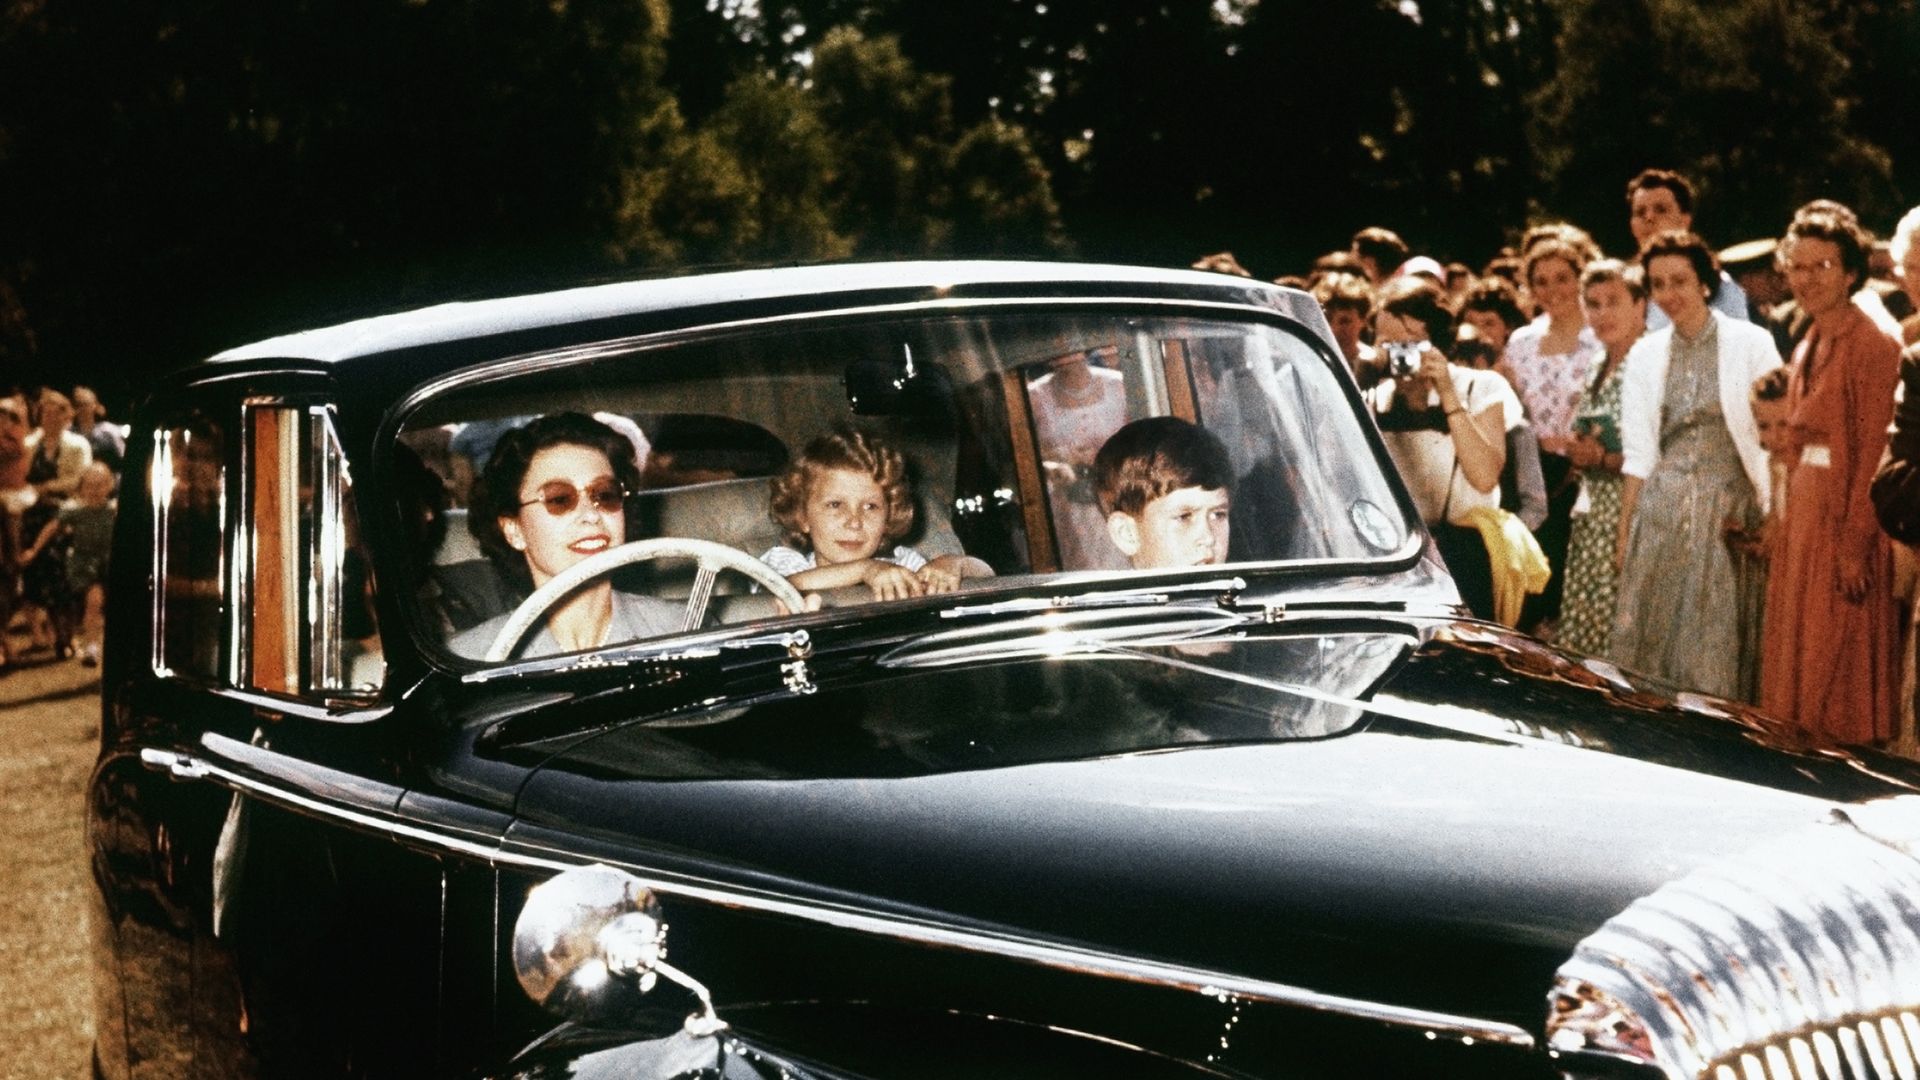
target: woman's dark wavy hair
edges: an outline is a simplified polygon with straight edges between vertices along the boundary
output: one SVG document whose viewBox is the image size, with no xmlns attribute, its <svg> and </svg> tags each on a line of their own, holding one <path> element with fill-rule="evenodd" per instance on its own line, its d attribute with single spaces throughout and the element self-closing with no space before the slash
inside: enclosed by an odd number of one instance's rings
<svg viewBox="0 0 1920 1080">
<path fill-rule="evenodd" d="M 1490 276 L 1475 279 L 1468 287 L 1460 302 L 1460 312 L 1479 311 L 1493 314 L 1500 318 L 1510 332 L 1526 325 L 1528 320 L 1521 308 L 1516 288 L 1504 278 Z"/>
<path fill-rule="evenodd" d="M 1376 296 L 1375 315 L 1388 313 L 1420 323 L 1433 347 L 1451 356 L 1455 341 L 1455 316 L 1446 303 L 1446 295 L 1440 286 L 1416 274 L 1386 282 Z"/>
<path fill-rule="evenodd" d="M 531 577 L 524 554 L 509 546 L 503 534 L 499 518 L 516 516 L 520 509 L 520 488 L 535 454 L 553 446 L 574 445 L 600 451 L 609 459 L 615 480 L 630 496 L 642 487 L 632 441 L 609 426 L 579 412 L 563 412 L 539 417 L 503 435 L 472 488 L 468 518 L 469 531 L 498 569 L 512 581 L 530 586 Z"/>
<path fill-rule="evenodd" d="M 1677 255 L 1687 258 L 1701 283 L 1708 288 L 1708 303 L 1718 298 L 1721 286 L 1719 263 L 1712 249 L 1694 232 L 1683 230 L 1669 230 L 1657 234 L 1648 240 L 1635 259 L 1646 276 L 1647 285 L 1651 291 L 1652 278 L 1650 267 L 1651 261 L 1658 256 Z"/>
</svg>

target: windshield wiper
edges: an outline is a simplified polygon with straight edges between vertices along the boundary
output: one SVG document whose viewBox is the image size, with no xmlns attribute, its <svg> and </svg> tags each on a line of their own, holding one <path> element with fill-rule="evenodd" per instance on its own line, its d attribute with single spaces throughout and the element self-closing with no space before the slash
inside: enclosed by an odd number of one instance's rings
<svg viewBox="0 0 1920 1080">
<path fill-rule="evenodd" d="M 805 629 L 757 636 L 723 639 L 716 642 L 689 644 L 677 641 L 642 642 L 580 654 L 532 659 L 467 673 L 462 680 L 468 683 L 482 683 L 499 679 L 553 673 L 586 672 L 629 667 L 645 664 L 714 659 L 726 651 L 776 649 L 785 652 L 791 660 L 803 660 L 812 654 L 811 637 Z"/>
<path fill-rule="evenodd" d="M 1147 605 L 1166 605 L 1183 595 L 1201 594 L 1214 596 L 1222 608 L 1231 608 L 1246 585 L 1245 579 L 1234 577 L 1198 582 L 1144 588 L 1092 591 L 1080 594 L 1017 598 L 985 604 L 960 605 L 939 611 L 940 618 L 949 619 L 1121 607 L 1137 607 Z"/>
<path fill-rule="evenodd" d="M 1235 582 L 1221 582 L 1175 590 L 1147 590 L 1056 598 L 1036 598 L 958 609 L 953 617 L 1010 614 L 1013 618 L 987 619 L 921 635 L 890 650 L 875 661 L 882 668 L 919 668 L 1029 656 L 1056 656 L 1090 651 L 1115 642 L 1167 644 L 1208 638 L 1269 620 L 1266 607 L 1252 612 L 1238 607 L 1221 587 Z M 1179 602 L 1176 591 L 1211 593 L 1207 600 Z"/>
</svg>

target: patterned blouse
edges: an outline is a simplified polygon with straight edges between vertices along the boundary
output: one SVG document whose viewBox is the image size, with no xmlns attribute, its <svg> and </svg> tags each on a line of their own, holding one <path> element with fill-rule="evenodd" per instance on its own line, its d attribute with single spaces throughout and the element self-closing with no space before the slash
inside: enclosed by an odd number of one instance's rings
<svg viewBox="0 0 1920 1080">
<path fill-rule="evenodd" d="M 1589 327 L 1582 327 L 1572 353 L 1547 354 L 1540 351 L 1549 325 L 1544 315 L 1510 335 L 1504 359 L 1516 391 L 1538 436 L 1543 440 L 1571 438 L 1576 401 L 1605 349 Z"/>
</svg>

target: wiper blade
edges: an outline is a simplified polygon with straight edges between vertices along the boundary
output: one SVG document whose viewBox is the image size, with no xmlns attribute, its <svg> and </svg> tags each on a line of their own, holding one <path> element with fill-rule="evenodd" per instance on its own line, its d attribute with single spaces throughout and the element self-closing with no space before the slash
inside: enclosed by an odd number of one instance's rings
<svg viewBox="0 0 1920 1080">
<path fill-rule="evenodd" d="M 1119 607 L 1136 607 L 1144 605 L 1166 605 L 1183 596 L 1199 594 L 1215 597 L 1222 607 L 1230 607 L 1246 587 L 1244 578 L 1229 578 L 1167 586 L 1117 590 L 1103 590 L 1063 596 L 1022 597 L 987 604 L 961 605 L 941 610 L 940 618 L 947 619 Z"/>
<path fill-rule="evenodd" d="M 1165 596 L 1134 597 L 1124 606 L 1103 598 L 1100 602 L 1061 608 L 1011 608 L 1022 617 L 973 624 L 926 634 L 903 643 L 875 661 L 881 668 L 919 668 L 1037 656 L 1057 656 L 1098 651 L 1115 643 L 1168 644 L 1208 638 L 1264 621 L 1262 615 L 1216 604 L 1170 604 Z"/>
<path fill-rule="evenodd" d="M 713 659 L 728 651 L 769 648 L 780 650 L 793 659 L 803 659 L 811 654 L 811 638 L 806 630 L 691 644 L 675 641 L 637 643 L 580 654 L 532 659 L 469 673 L 462 678 L 466 683 L 483 683 L 500 679 L 554 673 L 566 673 L 624 668 L 644 664 Z"/>
</svg>

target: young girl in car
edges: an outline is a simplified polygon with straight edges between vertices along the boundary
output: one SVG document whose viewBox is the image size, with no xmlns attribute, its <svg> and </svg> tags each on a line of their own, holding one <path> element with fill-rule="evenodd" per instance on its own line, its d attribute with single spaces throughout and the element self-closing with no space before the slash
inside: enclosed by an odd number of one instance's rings
<svg viewBox="0 0 1920 1080">
<path fill-rule="evenodd" d="M 930 560 L 912 547 L 897 544 L 913 527 L 915 509 L 903 456 L 880 438 L 854 429 L 844 429 L 814 439 L 772 484 L 770 515 L 786 534 L 787 544 L 771 548 L 760 558 L 805 593 L 865 584 L 876 599 L 887 600 L 954 591 L 964 577 L 992 574 L 980 560 L 961 555 L 941 555 Z"/>
</svg>

